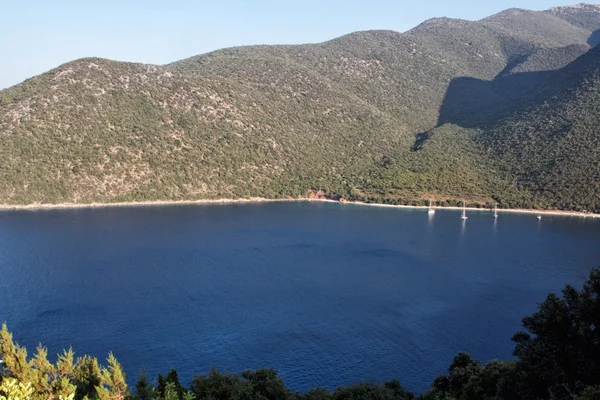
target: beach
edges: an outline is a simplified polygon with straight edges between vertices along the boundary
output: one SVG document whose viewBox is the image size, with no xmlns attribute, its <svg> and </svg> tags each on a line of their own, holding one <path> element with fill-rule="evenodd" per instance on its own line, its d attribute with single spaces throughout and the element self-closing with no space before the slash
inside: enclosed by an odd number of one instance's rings
<svg viewBox="0 0 600 400">
<path fill-rule="evenodd" d="M 55 204 L 39 203 L 35 203 L 24 205 L 0 204 L 0 211 L 17 210 L 29 210 L 33 211 L 40 210 L 67 209 L 102 208 L 109 207 L 142 207 L 163 206 L 186 205 L 234 204 L 270 203 L 279 202 L 313 202 L 336 203 L 346 205 L 350 205 L 407 209 L 420 209 L 427 210 L 429 206 L 394 205 L 388 204 L 360 202 L 356 201 L 336 200 L 320 198 L 297 198 L 273 199 L 258 197 L 235 199 L 226 198 L 217 199 L 162 201 L 103 203 L 59 203 Z M 519 209 L 506 209 L 498 208 L 497 213 L 515 213 L 556 216 L 568 216 L 590 218 L 600 218 L 600 214 L 571 211 L 559 210 Z M 463 207 L 439 206 L 435 206 L 431 208 L 438 210 L 463 210 Z M 485 208 L 466 207 L 466 211 L 493 211 Z"/>
</svg>

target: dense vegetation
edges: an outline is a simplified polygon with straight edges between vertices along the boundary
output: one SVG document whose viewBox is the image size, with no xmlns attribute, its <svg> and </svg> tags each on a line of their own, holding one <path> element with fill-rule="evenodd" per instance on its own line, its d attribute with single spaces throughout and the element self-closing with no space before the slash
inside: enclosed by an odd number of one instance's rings
<svg viewBox="0 0 600 400">
<path fill-rule="evenodd" d="M 389 31 L 356 32 L 324 43 L 293 46 L 254 46 L 226 49 L 161 66 L 124 63 L 92 58 L 74 61 L 0 92 L 0 204 L 75 203 L 262 197 L 306 197 L 318 192 L 332 198 L 423 205 L 429 200 L 452 205 L 464 200 L 476 206 L 497 203 L 502 207 L 533 207 L 600 210 L 597 175 L 588 173 L 598 165 L 596 118 L 597 97 L 590 95 L 582 102 L 558 91 L 548 93 L 544 88 L 566 88 L 558 78 L 574 61 L 583 71 L 594 57 L 584 57 L 600 31 L 600 6 L 580 5 L 539 12 L 512 9 L 476 22 L 443 18 L 432 19 L 405 33 Z M 514 104 L 552 104 L 555 117 L 566 122 L 559 126 L 547 122 L 545 108 L 528 107 L 530 114 L 514 112 Z M 596 90 L 597 75 L 588 75 L 587 79 L 571 85 Z M 534 145 L 514 128 L 527 125 L 537 138 Z M 547 140 L 559 134 L 569 140 Z M 569 160 L 554 163 L 558 156 Z M 586 184 L 582 194 L 576 188 Z"/>
<path fill-rule="evenodd" d="M 480 126 L 478 132 L 463 133 L 471 136 L 486 149 L 490 159 L 511 180 L 531 196 L 528 202 L 544 208 L 553 207 L 579 210 L 600 209 L 600 112 L 600 47 L 596 47 L 566 67 L 552 74 L 551 78 L 555 83 L 551 86 L 542 86 L 530 94 L 530 98 L 504 110 L 499 116 Z M 500 203 L 519 203 L 515 199 L 509 198 L 507 192 L 497 192 L 496 197 Z"/>
<path fill-rule="evenodd" d="M 234 374 L 223 374 L 214 369 L 207 374 L 196 376 L 188 387 L 183 386 L 175 369 L 151 382 L 145 375 L 141 376 L 134 389 L 128 388 L 123 370 L 112 354 L 108 357 L 108 366 L 101 366 L 95 358 L 86 356 L 75 359 L 72 351 L 65 351 L 54 365 L 47 360 L 47 350 L 40 345 L 35 355 L 29 358 L 25 349 L 15 344 L 5 324 L 0 332 L 0 355 L 3 361 L 0 370 L 0 399 L 107 399 L 221 400 L 238 399 L 287 400 L 340 400 L 344 399 L 369 400 L 408 400 L 417 398 L 423 400 L 598 400 L 600 396 L 600 268 L 592 271 L 581 291 L 567 284 L 561 297 L 551 293 L 533 315 L 523 319 L 524 331 L 513 335 L 515 361 L 492 361 L 484 365 L 463 353 L 458 354 L 450 365 L 447 375 L 440 375 L 434 379 L 430 390 L 418 397 L 402 388 L 398 380 L 381 384 L 365 383 L 330 390 L 319 388 L 303 393 L 295 393 L 289 390 L 274 370 L 264 369 Z"/>
</svg>

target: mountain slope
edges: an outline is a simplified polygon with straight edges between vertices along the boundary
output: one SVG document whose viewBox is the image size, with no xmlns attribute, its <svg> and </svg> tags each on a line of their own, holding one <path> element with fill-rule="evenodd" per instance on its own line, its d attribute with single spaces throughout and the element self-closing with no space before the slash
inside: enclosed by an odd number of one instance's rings
<svg viewBox="0 0 600 400">
<path fill-rule="evenodd" d="M 486 26 L 516 37 L 526 38 L 529 41 L 545 44 L 548 47 L 559 47 L 574 43 L 586 42 L 591 33 L 598 28 L 597 21 L 590 20 L 586 23 L 578 23 L 583 20 L 587 21 L 589 18 L 582 16 L 582 10 L 576 11 L 569 14 L 564 14 L 548 12 L 539 12 L 520 9 L 510 9 L 479 21 Z"/>
<path fill-rule="evenodd" d="M 497 116 L 474 129 L 458 131 L 456 135 L 471 138 L 486 154 L 489 173 L 495 172 L 504 185 L 514 184 L 520 190 L 511 194 L 500 185 L 492 196 L 504 206 L 553 208 L 600 211 L 600 107 L 600 47 L 596 47 L 564 68 L 551 74 L 531 95 L 498 112 Z M 445 126 L 430 132 L 431 137 L 445 134 L 452 126 Z"/>
<path fill-rule="evenodd" d="M 583 28 L 549 13 L 518 10 L 509 10 L 480 21 L 469 21 L 445 18 L 432 19 L 403 34 L 390 31 L 377 31 L 357 32 L 318 45 L 288 46 L 256 46 L 228 49 L 194 57 L 167 65 L 172 70 L 185 75 L 237 77 L 267 84 L 289 78 L 299 66 L 303 66 L 385 111 L 403 119 L 411 131 L 420 132 L 429 129 L 436 124 L 448 85 L 454 78 L 463 77 L 490 80 L 503 72 L 507 66 L 544 48 L 552 49 L 576 44 L 584 45 L 595 29 L 600 29 L 600 21 Z M 577 21 L 577 12 L 573 12 L 570 19 Z M 563 65 L 575 59 L 578 55 L 574 54 Z M 286 72 L 287 76 L 279 75 Z"/>
<path fill-rule="evenodd" d="M 568 22 L 573 25 L 592 31 L 598 30 L 598 23 L 600 23 L 600 4 L 589 4 L 581 3 L 575 5 L 563 7 L 555 7 L 546 11 L 546 13 L 554 15 Z"/>
<path fill-rule="evenodd" d="M 484 132 L 479 139 L 486 146 L 492 149 L 502 165 L 516 177 L 520 186 L 533 193 L 537 205 L 543 207 L 551 206 L 566 209 L 587 209 L 600 210 L 600 115 L 600 47 L 597 47 L 552 77 L 553 85 L 540 90 L 541 95 L 517 113 L 498 122 Z"/>
<path fill-rule="evenodd" d="M 362 146 L 379 153 L 397 145 L 402 136 L 402 126 L 378 110 L 312 80 L 303 83 L 302 92 L 290 86 L 257 90 L 248 82 L 219 78 L 180 78 L 161 67 L 116 63 L 107 60 L 85 59 L 65 65 L 21 86 L 2 93 L 3 112 L 0 124 L 3 145 L 1 149 L 0 194 L 5 201 L 18 203 L 74 201 L 78 202 L 206 198 L 229 196 L 272 195 L 286 191 L 274 181 L 309 176 L 326 177 L 337 168 L 351 168 L 352 164 L 370 159 L 370 154 L 359 150 Z"/>
<path fill-rule="evenodd" d="M 592 33 L 586 42 L 592 47 L 600 44 L 600 30 L 598 30 L 598 24 L 600 24 L 600 4 L 587 4 L 581 3 L 575 5 L 563 7 L 557 7 L 549 9 L 546 12 L 565 20 L 571 24 L 585 29 L 593 32 Z"/>
<path fill-rule="evenodd" d="M 500 122 L 514 106 L 551 96 L 544 87 L 569 90 L 550 78 L 573 60 L 585 60 L 589 39 L 600 27 L 600 9 L 579 6 L 563 10 L 542 12 L 510 10 L 477 22 L 442 18 L 430 20 L 405 33 L 389 31 L 356 32 L 321 44 L 289 46 L 252 46 L 220 50 L 162 66 L 145 65 L 90 58 L 74 61 L 0 92 L 0 203 L 15 204 L 74 202 L 80 203 L 262 196 L 268 197 L 305 196 L 314 191 L 324 191 L 328 196 L 380 202 L 421 203 L 432 197 L 452 203 L 464 199 L 480 204 L 504 198 L 503 204 L 557 207 L 593 206 L 595 202 L 565 203 L 558 193 L 538 194 L 555 181 L 543 173 L 545 166 L 501 149 L 527 140 L 519 135 L 509 142 Z M 574 130 L 574 135 L 593 144 L 593 134 Z M 582 119 L 592 108 L 573 103 Z M 583 163 L 563 164 L 579 175 Z M 501 159 L 521 160 L 513 170 Z M 481 140 L 480 129 L 491 131 L 489 141 Z M 562 151 L 564 145 L 556 141 L 548 151 Z M 514 121 L 535 116 L 514 113 Z M 585 161 L 596 156 L 585 148 Z M 523 170 L 532 171 L 525 179 Z"/>
</svg>

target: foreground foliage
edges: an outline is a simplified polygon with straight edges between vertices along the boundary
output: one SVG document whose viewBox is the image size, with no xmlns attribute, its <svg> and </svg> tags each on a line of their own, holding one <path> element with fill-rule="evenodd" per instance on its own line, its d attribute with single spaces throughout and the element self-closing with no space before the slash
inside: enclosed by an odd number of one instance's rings
<svg viewBox="0 0 600 400">
<path fill-rule="evenodd" d="M 516 360 L 510 361 L 493 361 L 484 365 L 464 353 L 457 354 L 450 366 L 447 374 L 435 378 L 429 391 L 417 398 L 423 400 L 600 400 L 600 267 L 590 272 L 590 277 L 580 291 L 569 285 L 564 288 L 562 297 L 550 294 L 533 315 L 522 319 L 525 330 L 514 335 Z M 35 355 L 28 359 L 26 350 L 13 342 L 12 336 L 4 324 L 0 333 L 0 352 L 3 362 L 0 372 L 0 400 L 35 399 L 74 399 L 205 400 L 253 399 L 268 400 L 340 400 L 346 399 L 383 400 L 415 400 L 415 395 L 403 389 L 398 380 L 381 384 L 365 383 L 330 390 L 321 388 L 311 390 L 305 393 L 295 393 L 289 390 L 274 370 L 263 369 L 235 374 L 224 374 L 212 368 L 208 374 L 195 376 L 188 388 L 181 384 L 176 369 L 164 376 L 159 374 L 156 381 L 152 382 L 143 374 L 136 384 L 135 390 L 128 389 L 122 368 L 111 353 L 108 358 L 108 367 L 101 366 L 95 358 L 85 356 L 75 360 L 72 350 L 64 352 L 55 364 L 48 362 L 46 349 L 39 346 Z"/>
<path fill-rule="evenodd" d="M 76 398 L 111 399 L 124 398 L 127 393 L 127 386 L 125 380 L 125 375 L 121 366 L 111 353 L 108 358 L 108 366 L 100 366 L 96 358 L 86 356 L 75 359 L 73 351 L 68 350 L 59 355 L 56 363 L 49 362 L 47 358 L 47 349 L 39 345 L 33 357 L 29 358 L 26 349 L 13 342 L 12 334 L 8 332 L 5 324 L 0 331 L 0 352 L 2 359 L 2 381 L 1 392 L 10 399 L 24 398 L 39 399 L 69 399 Z"/>
</svg>

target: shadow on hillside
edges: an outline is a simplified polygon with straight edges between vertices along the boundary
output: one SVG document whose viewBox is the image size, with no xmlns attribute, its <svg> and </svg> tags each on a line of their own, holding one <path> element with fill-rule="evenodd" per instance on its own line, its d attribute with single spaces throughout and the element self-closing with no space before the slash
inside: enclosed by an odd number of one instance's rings
<svg viewBox="0 0 600 400">
<path fill-rule="evenodd" d="M 515 59 L 515 63 L 510 64 L 494 79 L 490 81 L 469 77 L 461 77 L 453 79 L 449 85 L 440 108 L 436 128 L 448 123 L 467 128 L 472 128 L 484 125 L 489 122 L 503 110 L 508 109 L 518 100 L 526 99 L 528 93 L 557 71 L 522 72 L 504 76 L 521 61 Z M 430 132 L 424 132 L 416 134 L 411 151 L 419 151 L 428 140 L 430 136 Z"/>
<path fill-rule="evenodd" d="M 600 29 L 595 31 L 590 35 L 590 36 L 587 41 L 587 43 L 589 46 L 594 47 L 600 44 Z"/>
<path fill-rule="evenodd" d="M 461 77 L 453 79 L 448 88 L 440 109 L 437 127 L 449 122 L 466 128 L 471 128 L 486 122 L 487 117 L 493 112 L 504 106 L 522 98 L 529 91 L 539 85 L 556 71 L 541 71 L 539 72 L 526 72 L 496 77 L 492 82 L 469 77 Z"/>
<path fill-rule="evenodd" d="M 513 111 L 533 97 L 539 90 L 554 86 L 549 81 L 554 76 L 573 64 L 573 59 L 562 68 L 542 71 L 510 73 L 523 62 L 525 58 L 516 58 L 511 62 L 492 80 L 483 80 L 471 77 L 459 77 L 452 80 L 449 85 L 440 108 L 436 128 L 449 123 L 465 128 L 472 128 L 484 126 L 492 122 L 504 114 Z M 417 133 L 411 150 L 416 151 L 420 150 L 430 137 L 429 132 Z M 589 44 L 595 43 L 600 45 L 600 30 L 596 30 L 589 38 Z"/>
<path fill-rule="evenodd" d="M 411 146 L 411 151 L 415 152 L 420 150 L 423 148 L 422 147 L 429 138 L 431 133 L 427 132 L 423 132 L 421 133 L 417 133 L 415 136 L 415 141 L 412 147 Z"/>
</svg>

